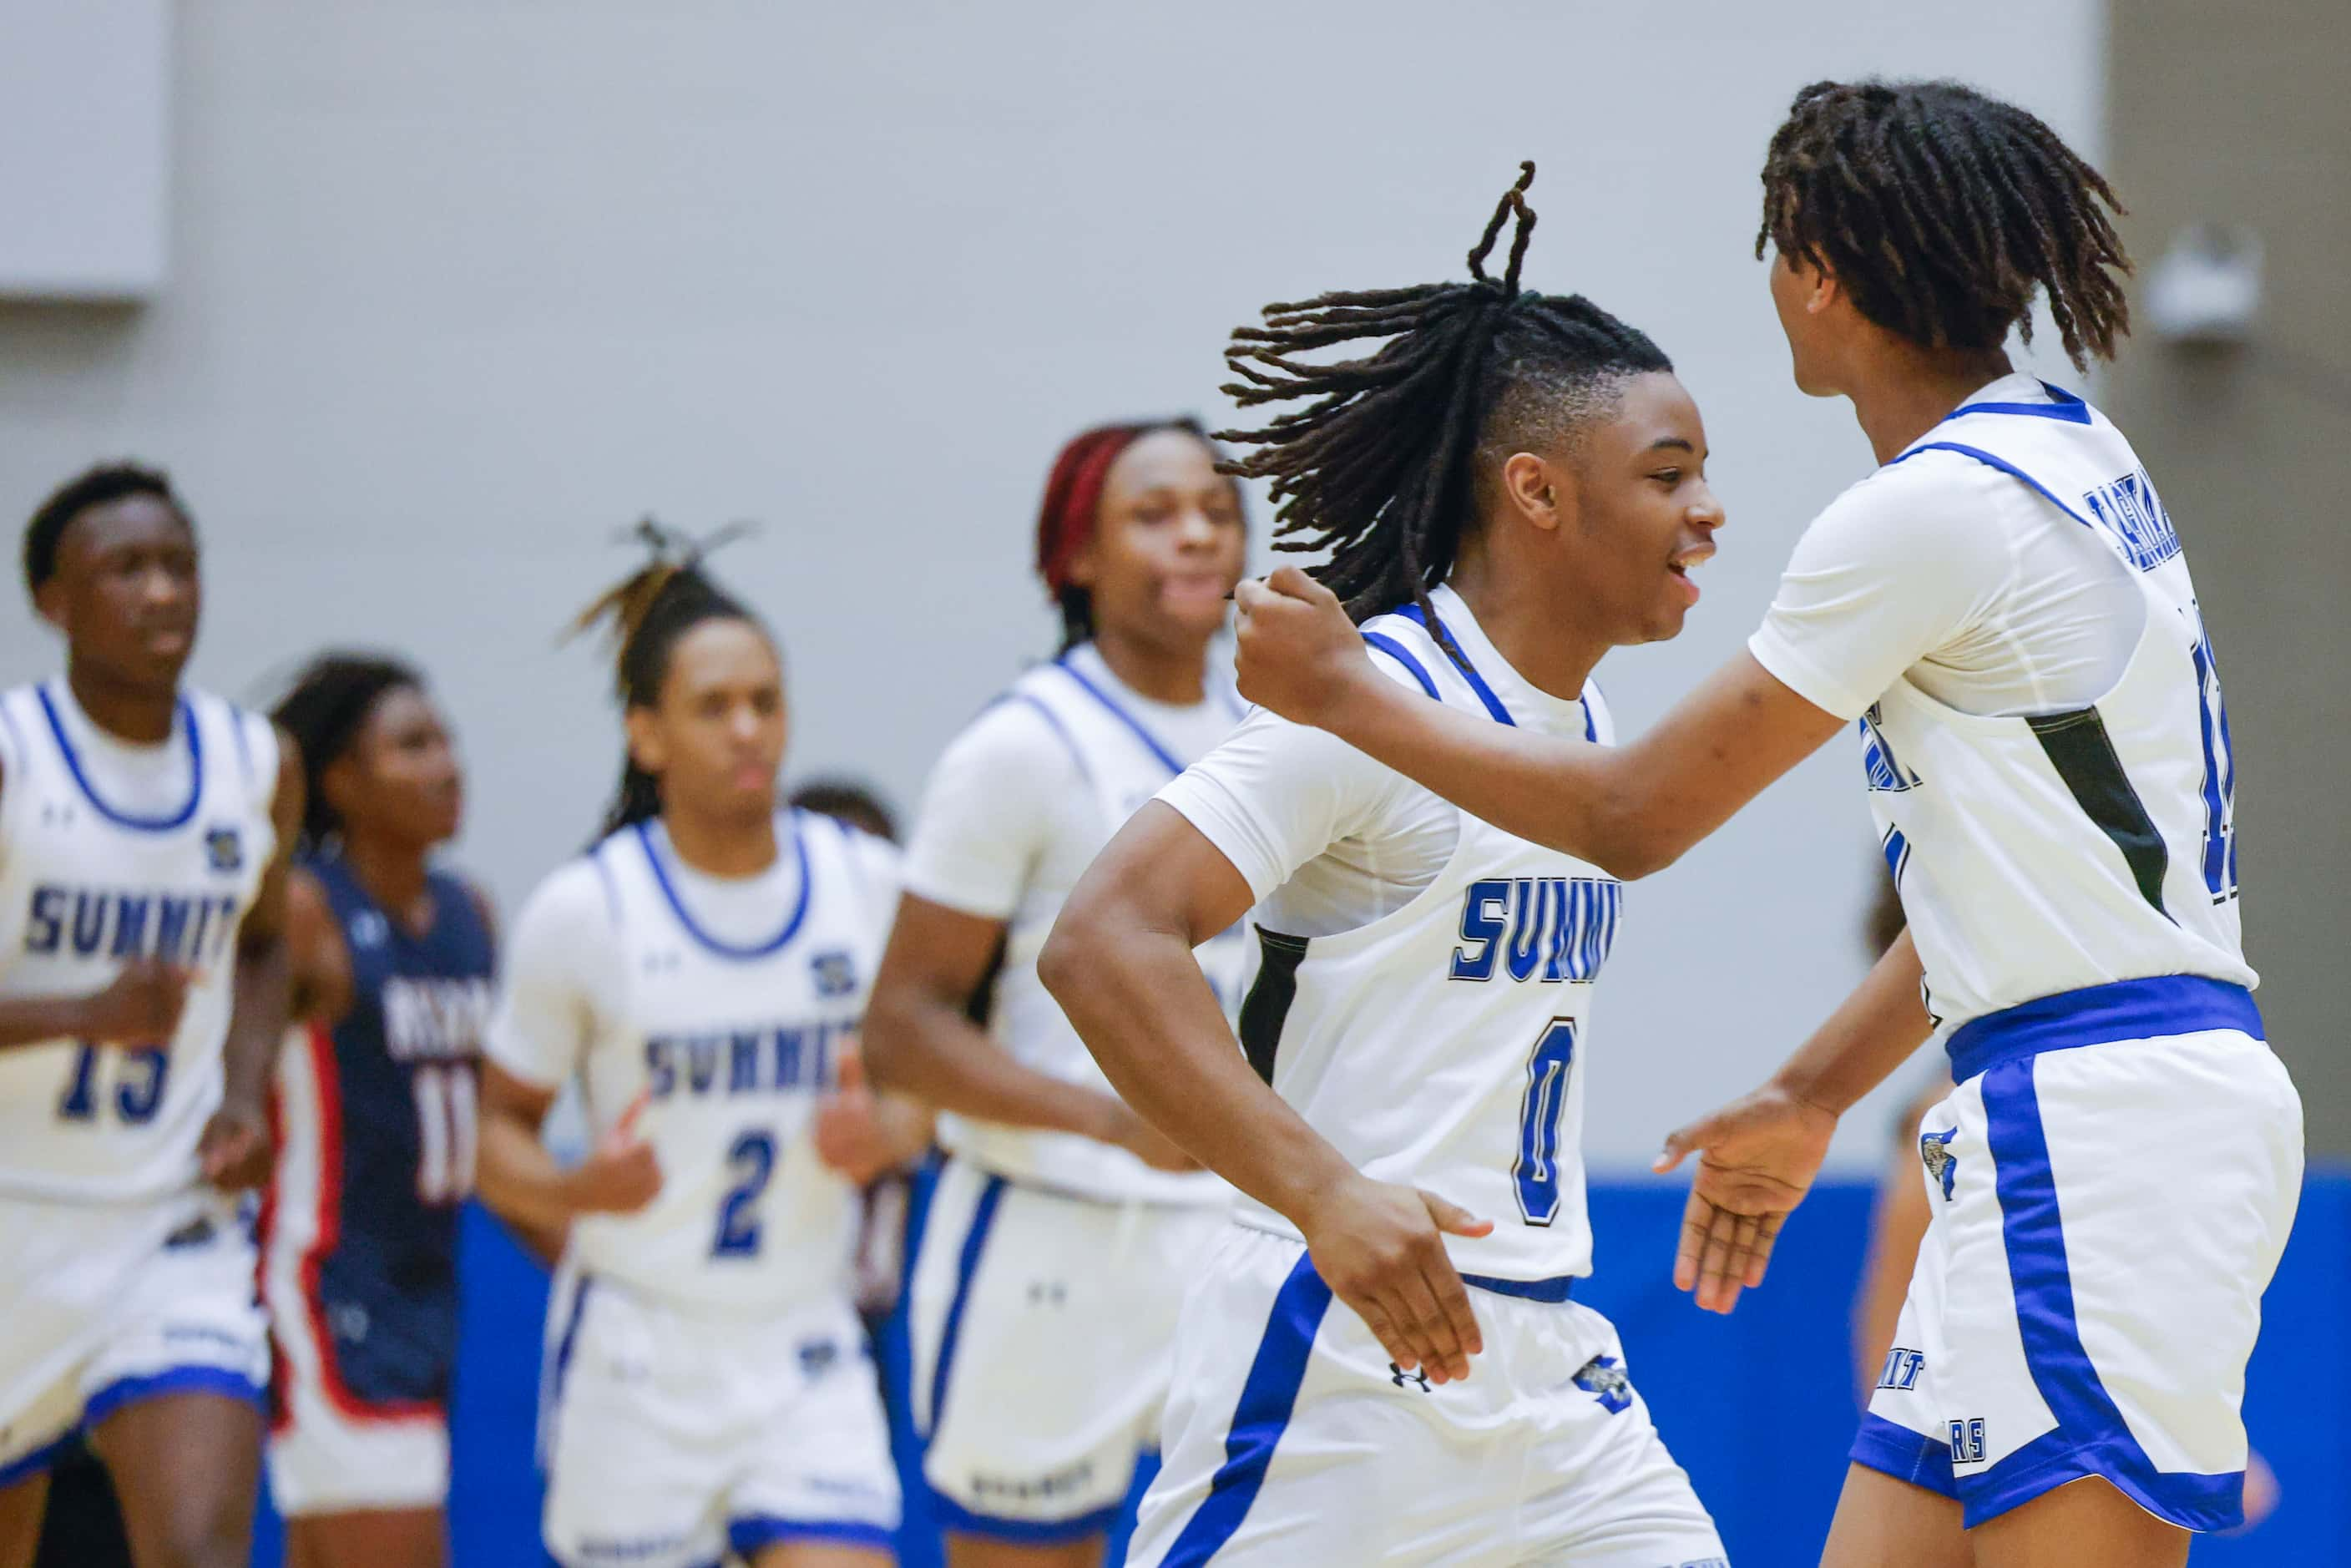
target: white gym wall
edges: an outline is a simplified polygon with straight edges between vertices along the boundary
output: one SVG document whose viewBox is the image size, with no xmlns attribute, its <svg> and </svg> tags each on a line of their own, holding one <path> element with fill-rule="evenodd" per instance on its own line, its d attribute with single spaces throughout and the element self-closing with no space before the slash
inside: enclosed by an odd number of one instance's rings
<svg viewBox="0 0 2351 1568">
<path fill-rule="evenodd" d="M 1651 6 L 1356 0 L 1345 5 L 789 6 L 745 0 L 201 0 L 172 19 L 169 281 L 144 308 L 0 304 L 0 517 L 12 530 L 54 483 L 97 457 L 132 454 L 170 466 L 204 526 L 210 601 L 196 677 L 256 700 L 321 643 L 392 646 L 421 661 L 462 727 L 475 803 L 459 856 L 509 906 L 590 832 L 619 755 L 605 664 L 556 630 L 632 559 L 611 540 L 643 510 L 695 528 L 750 516 L 766 532 L 720 557 L 719 572 L 769 615 L 786 642 L 796 715 L 791 769 L 869 773 L 909 808 L 936 748 L 1054 632 L 1027 566 L 1034 503 L 1053 448 L 1081 423 L 1189 409 L 1222 423 L 1220 342 L 1268 299 L 1451 277 L 1521 156 L 1540 162 L 1531 285 L 1588 293 L 1661 341 L 1706 411 L 1730 525 L 1683 639 L 1611 658 L 1601 673 L 1624 727 L 1636 730 L 1743 642 L 1802 522 L 1871 462 L 1846 408 L 1798 396 L 1751 249 L 1765 140 L 1797 87 L 1822 75 L 1930 72 L 1961 77 L 2029 104 L 2095 156 L 2103 143 L 2101 7 L 2094 0 L 1893 1 L 1823 19 L 1727 0 Z M 1834 745 L 1673 871 L 1632 891 L 1592 1071 L 1591 1150 L 1611 1170 L 1638 1167 L 1668 1126 L 1750 1083 L 1857 978 L 1874 851 L 1852 747 Z M 10 47 L 65 46 L 73 6 L 0 0 Z M 0 677 L 27 679 L 55 662 L 56 645 L 21 612 L 0 632 Z M 159 89 L 134 47 L 74 94 L 148 101 Z M 1850 1118 L 1843 1156 L 1874 1159 L 1885 1121 Z M 8 230 L 55 219 L 38 205 L 0 213 Z"/>
</svg>

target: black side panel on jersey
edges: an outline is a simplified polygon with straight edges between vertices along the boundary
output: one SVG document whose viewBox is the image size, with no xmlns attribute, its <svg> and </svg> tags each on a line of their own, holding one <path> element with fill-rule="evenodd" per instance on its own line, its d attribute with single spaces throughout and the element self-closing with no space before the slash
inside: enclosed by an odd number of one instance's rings
<svg viewBox="0 0 2351 1568">
<path fill-rule="evenodd" d="M 2158 913 L 2166 914 L 2161 889 L 2168 867 L 2168 850 L 2124 769 L 2099 712 L 2094 707 L 2026 719 L 2060 777 L 2083 810 L 2120 851 L 2142 895 Z"/>
<path fill-rule="evenodd" d="M 1261 967 L 1240 1009 L 1238 1032 L 1247 1059 L 1262 1081 L 1270 1085 L 1280 1035 L 1297 994 L 1297 971 L 1308 951 L 1308 939 L 1260 928 Z"/>
</svg>

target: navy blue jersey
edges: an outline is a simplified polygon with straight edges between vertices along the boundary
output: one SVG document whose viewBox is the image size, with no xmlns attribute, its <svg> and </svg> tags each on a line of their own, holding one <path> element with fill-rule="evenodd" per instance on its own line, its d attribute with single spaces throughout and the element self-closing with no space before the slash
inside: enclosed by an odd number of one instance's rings
<svg viewBox="0 0 2351 1568">
<path fill-rule="evenodd" d="M 332 1029 L 312 1025 L 285 1051 L 278 1077 L 281 1149 L 265 1272 L 299 1300 L 300 1323 L 279 1322 L 279 1340 L 302 1339 L 329 1391 L 350 1414 L 384 1413 L 444 1401 L 458 1332 L 455 1263 L 459 1207 L 473 1188 L 478 1051 L 490 1004 L 494 943 L 478 902 L 460 880 L 435 873 L 431 878 L 432 922 L 420 936 L 387 916 L 340 858 L 321 857 L 304 864 L 327 894 L 350 958 L 350 1006 Z"/>
</svg>

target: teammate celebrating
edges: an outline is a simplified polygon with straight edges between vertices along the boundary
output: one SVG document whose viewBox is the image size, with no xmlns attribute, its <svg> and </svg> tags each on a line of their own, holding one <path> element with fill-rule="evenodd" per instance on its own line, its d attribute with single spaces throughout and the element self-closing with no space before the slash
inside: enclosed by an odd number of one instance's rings
<svg viewBox="0 0 2351 1568">
<path fill-rule="evenodd" d="M 264 1288 L 278 1354 L 277 1418 L 268 1451 L 274 1501 L 287 1521 L 288 1568 L 436 1568 L 448 1555 L 443 1510 L 449 1481 L 447 1402 L 456 1354 L 458 1207 L 474 1186 L 477 1061 L 490 991 L 494 946 L 485 900 L 468 883 L 432 866 L 432 854 L 460 828 L 462 780 L 447 727 L 414 671 L 388 660 L 334 653 L 313 662 L 273 714 L 299 747 L 307 776 L 300 864 L 289 883 L 288 926 L 299 1029 L 279 1061 L 274 1095 L 281 1152 L 263 1224 Z"/>
<path fill-rule="evenodd" d="M 1261 712 L 1134 817 L 1073 894 L 1040 958 L 1040 973 L 1115 1084 L 1149 1119 L 1248 1195 L 1185 1299 L 1164 1469 L 1145 1500 L 1131 1562 L 1138 1565 L 1560 1563 L 1616 1568 L 1722 1563 L 1719 1537 L 1632 1387 L 1613 1327 L 1568 1295 L 1592 1260 L 1579 1150 L 1591 991 L 1618 929 L 1621 886 L 1593 865 L 1500 832 L 1323 735 Z M 1292 548 L 1332 548 L 1321 577 L 1359 615 L 1380 675 L 1482 726 L 1608 742 L 1614 728 L 1590 673 L 1608 648 L 1675 636 L 1697 594 L 1681 572 L 1709 557 L 1723 515 L 1705 480 L 1706 438 L 1697 410 L 1655 343 L 1584 298 L 1521 290 L 1518 277 L 1533 221 L 1520 182 L 1469 257 L 1473 282 L 1331 295 L 1272 308 L 1228 350 L 1244 404 L 1313 400 L 1238 439 L 1260 445 L 1242 471 L 1272 479 Z M 1232 1036 L 1186 950 L 1256 905 L 1263 962 Z M 1301 350 L 1386 339 L 1376 353 L 1334 364 L 1302 361 Z M 1515 212 L 1508 269 L 1489 279 L 1483 261 Z M 1481 1345 L 1496 1368 L 1462 1384 Z"/>
<path fill-rule="evenodd" d="M 2150 1565 L 2184 1562 L 2188 1533 L 2239 1521 L 2247 1446 L 2238 1407 L 2260 1303 L 2293 1220 L 2303 1164 L 2299 1099 L 2264 1040 L 2239 936 L 2231 742 L 2211 649 L 2172 519 L 2123 434 L 2079 398 L 2013 371 L 2001 346 L 2042 290 L 2073 360 L 2109 356 L 2127 326 L 2108 184 L 2032 115 L 1951 83 L 1819 83 L 1803 90 L 1771 145 L 1759 247 L 1776 246 L 1770 281 L 1801 391 L 1848 398 L 1883 466 L 1836 500 L 1804 534 L 1767 619 L 1743 653 L 1636 745 L 1614 751 L 1468 721 L 1378 678 L 1333 597 L 1294 573 L 1247 590 L 1243 685 L 1276 710 L 1327 728 L 1489 821 L 1634 876 L 1666 865 L 1841 729 L 1859 727 L 1868 789 L 1910 925 L 1864 987 L 1758 1095 L 1671 1138 L 1662 1164 L 1702 1153 L 1677 1279 L 1720 1311 L 1761 1277 L 1774 1233 L 1815 1174 L 1835 1117 L 1932 1032 L 1949 1048 L 1956 1086 L 1919 1129 L 1934 1217 L 1827 1545 L 1827 1563 Z M 2180 1179 L 2147 1180 L 2150 1150 Z"/>
<path fill-rule="evenodd" d="M 602 841 L 541 884 L 517 921 L 507 987 L 487 1042 L 480 1175 L 484 1199 L 519 1225 L 569 1231 L 550 1311 L 544 1393 L 548 1548 L 568 1568 L 690 1568 L 733 1552 L 757 1568 L 852 1568 L 887 1563 L 899 1499 L 875 1378 L 848 1290 L 857 1185 L 919 1146 L 922 1119 L 862 1092 L 852 1047 L 894 893 L 886 848 L 832 821 L 776 810 L 788 723 L 778 651 L 749 612 L 714 586 L 689 549 L 647 527 L 655 558 L 593 606 L 580 624 L 613 623 L 628 754 Z M 559 1089 L 577 1078 L 601 1145 L 583 1166 L 559 1170 L 537 1135 Z"/>
<path fill-rule="evenodd" d="M 200 621 L 199 551 L 193 524 L 162 474 L 124 464 L 94 468 L 58 489 L 34 515 L 24 537 L 25 578 L 37 611 L 68 642 L 65 675 L 0 695 L 0 1239 L 7 1258 L 0 1298 L 0 1566 L 23 1568 L 38 1539 L 47 1460 L 78 1425 L 112 1475 L 140 1568 L 243 1568 L 249 1547 L 268 1364 L 265 1324 L 253 1299 L 254 1252 L 229 1191 L 259 1185 L 270 1171 L 264 1087 L 287 1020 L 286 861 L 303 811 L 300 763 L 266 720 L 181 683 Z"/>
<path fill-rule="evenodd" d="M 954 1568 L 1051 1568 L 1096 1563 L 1141 1451 L 1155 1448 L 1177 1303 L 1193 1261 L 1229 1191 L 1153 1132 L 1114 1095 L 1037 978 L 1035 957 L 1068 891 L 1113 831 L 1170 779 L 1228 734 L 1241 708 L 1210 654 L 1246 555 L 1241 498 L 1196 424 L 1177 420 L 1097 428 L 1071 440 L 1053 465 L 1038 523 L 1037 570 L 1062 610 L 1063 653 L 1024 675 L 952 743 L 933 775 L 909 852 L 905 894 L 876 994 L 869 1042 L 875 1076 L 939 1107 L 949 1159 L 933 1201 L 911 1289 L 915 1413 Z M 1217 928 L 1193 968 L 1234 1002 L 1249 956 L 1241 931 Z"/>
</svg>

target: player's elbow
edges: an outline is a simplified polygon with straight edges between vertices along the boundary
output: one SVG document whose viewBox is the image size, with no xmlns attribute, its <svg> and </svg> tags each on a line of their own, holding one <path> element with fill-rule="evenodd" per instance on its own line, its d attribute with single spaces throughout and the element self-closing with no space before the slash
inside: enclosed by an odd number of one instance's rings
<svg viewBox="0 0 2351 1568">
<path fill-rule="evenodd" d="M 1638 801 L 1620 799 L 1603 801 L 1587 831 L 1586 859 L 1619 881 L 1636 881 L 1665 870 L 1677 860 L 1687 846 L 1667 831 L 1659 813 L 1646 809 Z"/>
<path fill-rule="evenodd" d="M 1101 939 L 1087 905 L 1074 895 L 1062 910 L 1039 953 L 1037 963 L 1039 980 L 1066 1014 L 1071 1010 L 1080 993 L 1084 976 L 1097 970 L 1101 958 Z"/>
<path fill-rule="evenodd" d="M 1122 946 L 1121 933 L 1131 923 L 1132 912 L 1119 894 L 1115 879 L 1090 872 L 1064 904 L 1037 958 L 1040 981 L 1074 1024 L 1082 1016 L 1089 995 L 1115 969 Z"/>
</svg>

